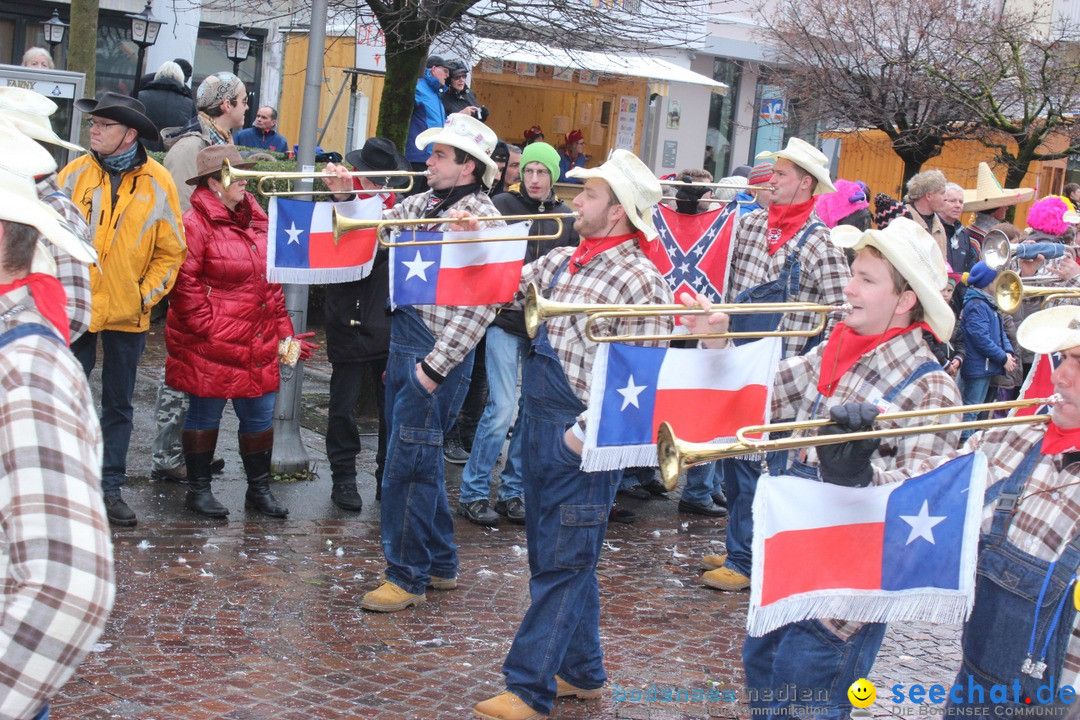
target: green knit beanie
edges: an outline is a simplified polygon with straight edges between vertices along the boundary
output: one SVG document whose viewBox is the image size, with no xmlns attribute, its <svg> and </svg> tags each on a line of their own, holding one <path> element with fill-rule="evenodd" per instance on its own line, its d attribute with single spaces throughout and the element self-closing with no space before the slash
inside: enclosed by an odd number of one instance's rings
<svg viewBox="0 0 1080 720">
<path fill-rule="evenodd" d="M 524 148 L 521 158 L 520 165 L 522 172 L 530 162 L 539 162 L 545 166 L 550 171 L 553 183 L 558 181 L 560 176 L 560 157 L 558 151 L 549 144 L 542 142 L 534 142 Z"/>
</svg>

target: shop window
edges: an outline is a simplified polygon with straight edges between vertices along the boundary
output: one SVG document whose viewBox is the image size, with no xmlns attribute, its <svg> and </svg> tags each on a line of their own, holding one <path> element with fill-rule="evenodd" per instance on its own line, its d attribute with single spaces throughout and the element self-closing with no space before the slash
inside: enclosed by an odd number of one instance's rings
<svg viewBox="0 0 1080 720">
<path fill-rule="evenodd" d="M 738 90 L 741 79 L 741 68 L 736 61 L 719 57 L 714 59 L 713 79 L 726 84 L 728 88 L 727 95 L 712 94 L 710 100 L 709 119 L 706 140 L 706 148 L 702 166 L 716 178 L 726 176 L 732 164 L 731 149 L 735 126 L 735 109 L 739 103 Z"/>
</svg>

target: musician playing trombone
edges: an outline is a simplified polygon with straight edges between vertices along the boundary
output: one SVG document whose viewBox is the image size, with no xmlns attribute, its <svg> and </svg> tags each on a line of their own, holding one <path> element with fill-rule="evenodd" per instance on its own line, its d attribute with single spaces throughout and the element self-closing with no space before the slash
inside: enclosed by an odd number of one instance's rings
<svg viewBox="0 0 1080 720">
<path fill-rule="evenodd" d="M 854 402 L 900 411 L 942 408 L 958 405 L 961 397 L 952 379 L 943 371 L 922 336 L 925 328 L 939 338 L 950 338 L 956 319 L 940 293 L 947 280 L 945 264 L 933 238 L 911 220 L 900 217 L 883 230 L 860 231 L 847 225 L 832 230 L 832 244 L 855 251 L 852 274 L 843 291 L 851 309 L 843 322 L 837 324 L 827 342 L 802 355 L 781 360 L 773 388 L 772 417 L 802 420 L 830 418 Z M 743 650 L 743 662 L 755 717 L 793 716 L 787 702 L 771 702 L 755 698 L 776 697 L 781 687 L 829 688 L 828 698 L 803 704 L 820 705 L 821 716 L 841 717 L 851 710 L 845 690 L 856 680 L 868 675 L 885 631 L 884 623 L 860 624 L 823 618 L 791 623 L 760 637 L 746 637 Z M 863 485 L 901 480 L 917 463 L 943 455 L 958 445 L 958 432 L 906 436 L 883 442 L 873 455 L 880 471 L 848 468 L 838 459 L 819 474 L 821 480 L 848 485 Z M 833 447 L 791 452 L 786 473 L 811 478 L 819 478 L 818 463 L 834 454 Z M 727 315 L 682 317 L 692 333 L 727 330 Z M 707 347 L 724 347 L 727 339 L 705 340 Z M 708 302 L 700 295 L 695 304 L 708 308 Z M 688 305 L 696 302 L 685 293 L 681 300 Z"/>
</svg>

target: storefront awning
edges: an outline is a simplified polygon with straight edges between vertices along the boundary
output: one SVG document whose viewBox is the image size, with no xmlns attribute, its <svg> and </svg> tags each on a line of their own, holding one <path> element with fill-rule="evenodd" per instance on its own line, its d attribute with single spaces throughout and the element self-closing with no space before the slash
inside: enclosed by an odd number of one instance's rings
<svg viewBox="0 0 1080 720">
<path fill-rule="evenodd" d="M 673 82 L 686 83 L 708 87 L 716 94 L 726 94 L 728 86 L 706 76 L 659 58 L 653 58 L 634 53 L 608 53 L 585 51 L 570 51 L 529 42 L 513 42 L 485 39 L 479 49 L 480 55 L 485 58 L 517 62 L 531 63 L 620 75 L 647 78 L 651 81 L 649 90 L 666 96 L 666 84 Z"/>
</svg>

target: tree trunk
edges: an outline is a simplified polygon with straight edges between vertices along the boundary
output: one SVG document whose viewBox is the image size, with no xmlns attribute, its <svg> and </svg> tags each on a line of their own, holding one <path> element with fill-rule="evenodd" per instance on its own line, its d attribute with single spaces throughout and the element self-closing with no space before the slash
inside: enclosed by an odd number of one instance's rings
<svg viewBox="0 0 1080 720">
<path fill-rule="evenodd" d="M 1020 188 L 1031 164 L 1035 148 L 1027 149 L 1021 144 L 1016 157 L 1009 159 L 1005 181 L 1003 188 Z M 1012 204 L 1006 212 L 1005 220 L 1010 223 L 1015 221 L 1017 206 Z"/>
<path fill-rule="evenodd" d="M 902 187 L 906 187 L 908 181 L 921 170 L 924 163 L 940 154 L 943 146 L 943 140 L 937 137 L 913 137 L 911 133 L 902 132 L 892 136 L 892 148 L 894 152 L 904 163 Z"/>
<path fill-rule="evenodd" d="M 417 80 L 423 72 L 423 65 L 428 53 L 429 45 L 405 48 L 394 42 L 388 34 L 387 39 L 386 73 L 379 114 L 377 134 L 393 141 L 398 148 L 404 151 L 415 101 L 415 90 Z"/>
<path fill-rule="evenodd" d="M 70 26 L 68 36 L 68 49 L 67 70 L 85 73 L 84 96 L 93 99 L 96 95 L 96 45 L 98 33 L 98 22 L 99 4 L 98 0 L 71 0 L 70 15 Z M 89 147 L 89 131 L 84 125 L 82 129 L 81 145 Z M 80 121 L 78 114 L 74 120 Z"/>
</svg>

